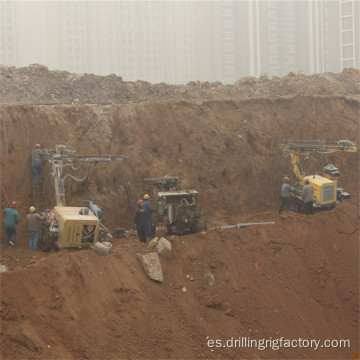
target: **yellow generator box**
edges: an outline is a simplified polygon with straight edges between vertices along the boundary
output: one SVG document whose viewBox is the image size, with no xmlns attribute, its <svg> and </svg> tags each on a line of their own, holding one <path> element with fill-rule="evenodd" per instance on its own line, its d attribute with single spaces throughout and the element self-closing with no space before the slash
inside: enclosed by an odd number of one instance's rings
<svg viewBox="0 0 360 360">
<path fill-rule="evenodd" d="M 73 247 L 87 247 L 96 243 L 98 236 L 100 224 L 100 220 L 90 211 L 86 214 L 84 214 L 84 208 L 80 207 L 56 206 L 54 210 L 58 224 L 58 245 L 60 248 Z"/>
<path fill-rule="evenodd" d="M 312 175 L 307 177 L 314 189 L 314 196 L 316 200 L 321 206 L 328 205 L 336 205 L 337 195 L 337 185 L 336 181 L 333 181 L 324 177 L 317 175 Z"/>
</svg>

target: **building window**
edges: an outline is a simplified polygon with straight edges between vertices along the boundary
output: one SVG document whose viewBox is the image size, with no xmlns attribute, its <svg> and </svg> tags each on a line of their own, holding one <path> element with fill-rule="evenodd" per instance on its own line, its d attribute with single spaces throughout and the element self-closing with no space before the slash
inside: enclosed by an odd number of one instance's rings
<svg viewBox="0 0 360 360">
<path fill-rule="evenodd" d="M 285 59 L 285 64 L 295 64 L 295 57 L 293 56 L 286 56 Z"/>
<path fill-rule="evenodd" d="M 233 32 L 223 32 L 222 35 L 222 39 L 225 40 L 233 40 Z"/>
<path fill-rule="evenodd" d="M 276 9 L 277 7 L 277 2 L 275 1 L 267 1 L 267 7 L 270 9 Z"/>
<path fill-rule="evenodd" d="M 279 46 L 277 45 L 269 45 L 269 52 L 272 53 L 278 53 L 279 51 Z"/>
<path fill-rule="evenodd" d="M 352 15 L 352 2 L 348 1 L 350 2 L 342 3 L 341 5 L 341 9 L 342 15 L 346 16 L 347 15 Z"/>
<path fill-rule="evenodd" d="M 285 19 L 285 20 L 290 21 L 294 21 L 294 13 L 292 12 L 288 12 L 287 14 L 286 12 Z"/>
<path fill-rule="evenodd" d="M 233 55 L 223 55 L 223 62 L 226 63 L 234 63 L 234 59 Z"/>
<path fill-rule="evenodd" d="M 222 10 L 222 14 L 223 16 L 227 16 L 231 17 L 232 15 L 232 9 L 230 8 L 223 8 Z"/>
<path fill-rule="evenodd" d="M 233 51 L 233 44 L 231 43 L 224 43 L 223 46 L 223 50 L 226 51 Z"/>
<path fill-rule="evenodd" d="M 275 20 L 277 20 L 277 12 L 275 11 L 269 11 L 268 14 L 268 19 Z"/>
<path fill-rule="evenodd" d="M 271 30 L 278 30 L 278 23 L 277 23 L 272 22 L 268 23 L 268 29 Z"/>
<path fill-rule="evenodd" d="M 269 33 L 269 37 L 268 35 L 269 41 L 278 41 L 278 34 L 276 33 Z"/>
<path fill-rule="evenodd" d="M 293 43 L 294 41 L 294 34 L 284 34 L 284 40 L 285 42 L 289 42 Z"/>
<path fill-rule="evenodd" d="M 277 56 L 270 56 L 269 59 L 269 63 L 272 64 L 278 64 L 279 62 L 279 57 Z"/>
<path fill-rule="evenodd" d="M 233 75 L 234 73 L 234 67 L 232 66 L 224 66 L 224 74 L 227 75 Z"/>
<path fill-rule="evenodd" d="M 349 68 L 354 67 L 354 61 L 352 60 L 347 60 L 343 61 L 342 65 L 344 65 L 341 67 L 345 68 Z"/>
<path fill-rule="evenodd" d="M 343 44 L 349 44 L 353 42 L 353 35 L 351 31 L 346 31 L 348 32 L 344 32 L 340 35 L 342 36 L 342 40 Z"/>
<path fill-rule="evenodd" d="M 223 28 L 228 29 L 233 28 L 233 24 L 232 20 L 223 20 Z"/>
<path fill-rule="evenodd" d="M 352 17 L 344 17 L 346 18 L 342 18 L 342 30 L 348 30 L 352 29 L 353 24 L 352 19 Z"/>
<path fill-rule="evenodd" d="M 343 46 L 342 49 L 343 57 L 346 58 L 352 58 L 353 56 L 353 52 L 352 45 L 348 46 Z"/>
</svg>

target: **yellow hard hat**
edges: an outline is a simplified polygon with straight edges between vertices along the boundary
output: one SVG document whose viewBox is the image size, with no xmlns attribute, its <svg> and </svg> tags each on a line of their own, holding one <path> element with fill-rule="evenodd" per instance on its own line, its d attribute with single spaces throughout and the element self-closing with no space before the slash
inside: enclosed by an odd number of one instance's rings
<svg viewBox="0 0 360 360">
<path fill-rule="evenodd" d="M 30 209 L 29 209 L 31 213 L 35 212 L 35 207 L 33 206 L 31 206 Z"/>
<path fill-rule="evenodd" d="M 150 198 L 148 194 L 145 194 L 143 198 L 145 199 L 149 199 Z"/>
</svg>

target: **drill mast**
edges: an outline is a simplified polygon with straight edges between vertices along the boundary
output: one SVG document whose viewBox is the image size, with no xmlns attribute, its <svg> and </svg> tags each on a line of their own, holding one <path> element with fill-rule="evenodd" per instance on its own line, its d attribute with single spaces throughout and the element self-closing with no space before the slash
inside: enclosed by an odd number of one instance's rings
<svg viewBox="0 0 360 360">
<path fill-rule="evenodd" d="M 72 155 L 76 152 L 70 144 L 63 145 L 56 145 L 55 149 L 45 149 L 45 157 L 48 159 L 50 168 L 51 175 L 54 180 L 56 199 L 56 206 L 66 206 L 65 195 L 65 188 L 64 184 L 66 179 L 69 178 L 77 182 L 83 182 L 88 178 L 91 167 L 95 165 L 99 162 L 110 162 L 127 161 L 127 157 L 122 155 L 116 156 L 91 156 L 87 155 L 83 156 Z M 74 172 L 78 171 L 84 167 L 82 166 L 88 166 L 85 174 L 82 178 L 78 178 L 68 173 L 63 176 L 63 172 L 65 168 Z"/>
</svg>

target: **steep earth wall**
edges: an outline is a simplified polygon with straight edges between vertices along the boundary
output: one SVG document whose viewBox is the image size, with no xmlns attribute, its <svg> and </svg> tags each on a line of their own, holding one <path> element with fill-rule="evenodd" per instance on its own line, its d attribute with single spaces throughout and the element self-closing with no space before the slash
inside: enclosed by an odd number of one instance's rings
<svg viewBox="0 0 360 360">
<path fill-rule="evenodd" d="M 129 227 L 132 223 L 132 215 L 123 184 L 126 179 L 131 182 L 135 197 L 142 197 L 145 191 L 143 179 L 149 177 L 161 177 L 165 175 L 176 175 L 185 180 L 190 188 L 194 188 L 200 192 L 200 204 L 210 223 L 218 222 L 226 216 L 237 214 L 240 220 L 246 220 L 248 212 L 276 209 L 283 175 L 292 175 L 290 160 L 285 158 L 275 141 L 285 138 L 292 138 L 308 140 L 317 139 L 332 141 L 343 139 L 358 141 L 358 126 L 359 102 L 341 97 L 299 97 L 219 101 L 208 101 L 196 103 L 180 102 L 163 102 L 139 105 L 134 104 L 105 106 L 85 105 L 32 106 L 1 105 L 1 181 L 9 199 L 16 200 L 22 218 L 33 203 L 32 180 L 29 157 L 35 143 L 51 148 L 63 141 L 70 142 L 79 155 L 128 155 L 128 162 L 96 165 L 91 171 L 89 180 L 82 184 L 66 182 L 67 205 L 81 206 L 81 200 L 92 199 L 105 211 L 104 223 L 112 229 L 118 226 Z M 358 192 L 359 155 L 340 152 L 330 156 L 323 156 L 317 161 L 311 159 L 304 161 L 303 166 L 306 173 L 321 172 L 324 164 L 335 163 L 343 174 L 341 182 L 350 193 Z M 55 205 L 53 183 L 45 166 L 43 179 L 50 208 Z"/>
</svg>

